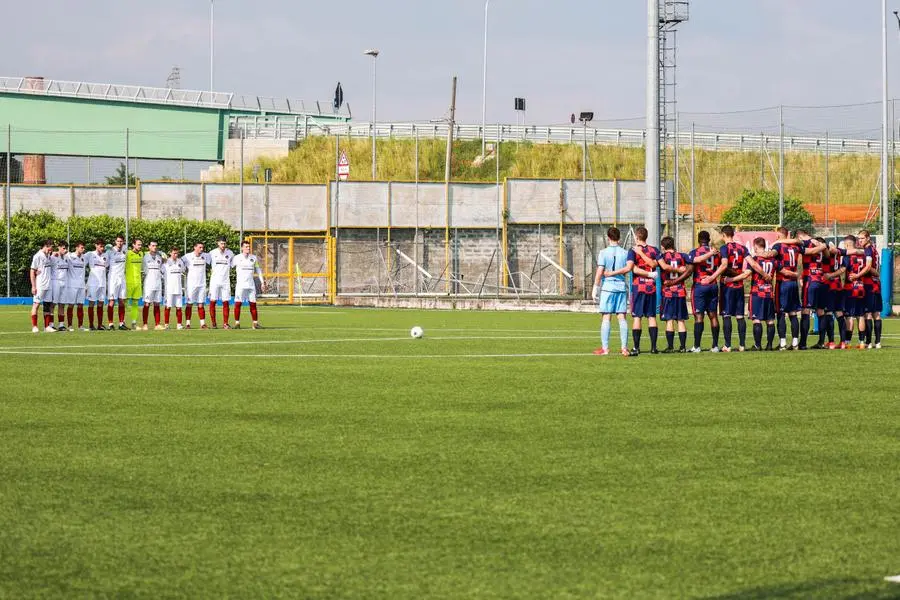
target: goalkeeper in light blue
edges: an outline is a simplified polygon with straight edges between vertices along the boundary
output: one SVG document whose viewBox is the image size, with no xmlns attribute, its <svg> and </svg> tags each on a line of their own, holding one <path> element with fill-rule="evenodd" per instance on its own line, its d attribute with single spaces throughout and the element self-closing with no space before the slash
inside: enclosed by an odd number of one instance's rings
<svg viewBox="0 0 900 600">
<path fill-rule="evenodd" d="M 619 245 L 621 234 L 618 228 L 612 227 L 607 230 L 608 246 L 599 255 L 592 296 L 595 301 L 599 301 L 599 310 L 602 315 L 601 334 L 602 347 L 593 352 L 597 355 L 604 356 L 609 354 L 609 341 L 611 330 L 611 318 L 613 314 L 617 315 L 621 345 L 621 354 L 626 357 L 630 355 L 627 349 L 628 331 L 626 320 L 626 313 L 628 309 L 628 294 L 625 276 L 629 271 L 627 263 L 627 252 Z"/>
</svg>

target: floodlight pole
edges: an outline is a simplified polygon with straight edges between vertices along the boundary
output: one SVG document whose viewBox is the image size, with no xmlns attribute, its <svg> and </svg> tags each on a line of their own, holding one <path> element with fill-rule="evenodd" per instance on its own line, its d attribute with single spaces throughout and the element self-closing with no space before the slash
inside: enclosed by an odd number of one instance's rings
<svg viewBox="0 0 900 600">
<path fill-rule="evenodd" d="M 380 51 L 376 49 L 371 49 L 364 52 L 365 55 L 373 57 L 373 64 L 372 110 L 372 173 L 371 177 L 373 181 L 376 179 L 377 152 L 376 148 L 377 104 L 376 100 L 377 80 L 377 61 Z"/>
<path fill-rule="evenodd" d="M 659 244 L 660 223 L 661 219 L 660 208 L 660 180 L 659 165 L 660 155 L 659 124 L 660 101 L 659 30 L 660 13 L 659 8 L 659 0 L 647 0 L 648 20 L 646 112 L 645 175 L 645 220 L 648 231 L 648 242 L 655 245 Z"/>
<path fill-rule="evenodd" d="M 882 81 L 883 85 L 882 108 L 882 116 L 883 120 L 882 127 L 881 171 L 882 221 L 885 249 L 890 242 L 889 227 L 890 202 L 888 168 L 889 163 L 888 156 L 889 131 L 888 88 L 887 19 L 887 0 L 882 0 Z"/>
<path fill-rule="evenodd" d="M 487 66 L 488 34 L 488 20 L 490 0 L 485 0 L 484 15 L 484 37 L 483 60 L 483 86 L 482 109 L 482 143 L 481 156 L 485 157 L 486 123 L 486 88 Z"/>
<path fill-rule="evenodd" d="M 211 93 L 214 89 L 214 0 L 210 0 L 210 19 L 209 24 L 210 28 L 209 33 L 210 62 L 209 73 L 209 90 Z"/>
</svg>

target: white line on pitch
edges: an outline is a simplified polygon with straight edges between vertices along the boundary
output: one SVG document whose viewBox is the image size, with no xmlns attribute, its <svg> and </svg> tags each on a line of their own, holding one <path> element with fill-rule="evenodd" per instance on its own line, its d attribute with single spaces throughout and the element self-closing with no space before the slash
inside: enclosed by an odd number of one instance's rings
<svg viewBox="0 0 900 600">
<path fill-rule="evenodd" d="M 522 353 L 500 354 L 440 354 L 418 355 L 384 355 L 362 354 L 219 354 L 145 353 L 132 353 L 92 352 L 91 356 L 135 357 L 144 358 L 253 358 L 265 359 L 274 358 L 304 358 L 353 359 L 446 359 L 450 358 L 465 359 L 512 358 L 523 358 L 586 357 L 595 358 L 591 353 Z M 60 352 L 44 351 L 36 352 L 0 350 L 0 355 L 72 356 L 71 352 Z"/>
</svg>

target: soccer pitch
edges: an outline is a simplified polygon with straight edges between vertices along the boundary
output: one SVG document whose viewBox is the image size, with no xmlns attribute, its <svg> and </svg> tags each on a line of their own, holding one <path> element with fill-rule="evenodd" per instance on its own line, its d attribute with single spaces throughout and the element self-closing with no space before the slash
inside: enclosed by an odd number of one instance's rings
<svg viewBox="0 0 900 600">
<path fill-rule="evenodd" d="M 900 422 L 898 418 L 900 325 L 885 323 L 885 350 L 597 357 L 597 315 L 259 307 L 264 330 L 30 334 L 27 308 L 0 308 L 0 532 L 0 598 L 78 596 L 380 598 L 673 598 L 887 598 L 900 596 L 900 586 L 882 580 L 900 573 Z M 425 339 L 410 339 L 412 325 L 425 327 Z"/>
</svg>

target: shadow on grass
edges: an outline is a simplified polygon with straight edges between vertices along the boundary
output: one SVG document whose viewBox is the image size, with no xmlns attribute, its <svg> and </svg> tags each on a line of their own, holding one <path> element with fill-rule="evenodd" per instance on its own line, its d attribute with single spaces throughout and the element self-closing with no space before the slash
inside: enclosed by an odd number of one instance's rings
<svg viewBox="0 0 900 600">
<path fill-rule="evenodd" d="M 766 587 L 758 587 L 723 595 L 709 596 L 706 600 L 746 600 L 779 599 L 835 598 L 859 600 L 875 600 L 900 598 L 900 585 L 877 580 L 845 578 L 847 579 L 824 579 L 792 584 L 777 585 Z M 860 591 L 877 586 L 879 589 Z"/>
</svg>

